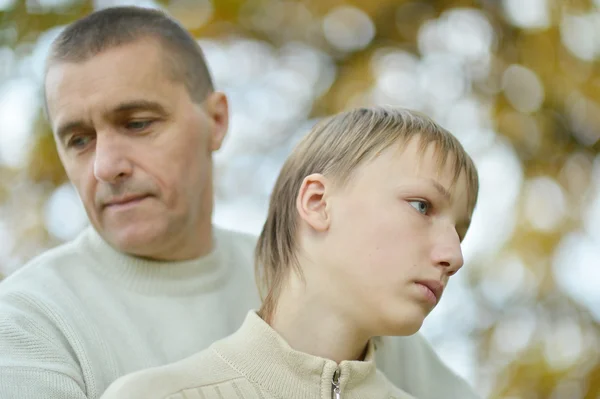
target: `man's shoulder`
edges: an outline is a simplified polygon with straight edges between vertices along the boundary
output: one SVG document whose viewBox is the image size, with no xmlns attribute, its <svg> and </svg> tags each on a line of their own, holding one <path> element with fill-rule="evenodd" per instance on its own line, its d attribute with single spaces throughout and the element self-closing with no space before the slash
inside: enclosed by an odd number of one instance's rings
<svg viewBox="0 0 600 399">
<path fill-rule="evenodd" d="M 385 388 L 388 392 L 387 397 L 391 399 L 416 399 L 416 398 L 390 381 L 390 379 L 379 369 L 377 369 L 377 381 L 380 386 Z"/>
<path fill-rule="evenodd" d="M 161 366 L 145 369 L 123 376 L 112 383 L 100 399 L 163 399 L 182 392 L 202 389 L 203 387 L 216 385 L 241 378 L 240 374 L 224 362 L 212 349 L 209 348 L 176 362 Z"/>
<path fill-rule="evenodd" d="M 236 264 L 240 263 L 247 264 L 253 264 L 255 250 L 258 237 L 250 233 L 238 230 L 214 226 L 215 236 L 221 251 L 225 252 L 230 259 Z"/>
<path fill-rule="evenodd" d="M 422 333 L 418 332 L 410 336 L 396 337 L 381 337 L 377 345 L 376 355 L 378 367 L 393 384 L 401 388 L 412 395 L 421 399 L 431 399 L 444 396 L 449 397 L 458 397 L 466 399 L 474 399 L 478 398 L 473 388 L 441 359 L 431 344 Z M 430 384 L 433 379 L 437 384 Z"/>
<path fill-rule="evenodd" d="M 68 341 L 75 340 L 78 335 L 71 324 L 71 320 L 78 303 L 71 295 L 70 290 L 77 277 L 73 272 L 71 280 L 62 276 L 70 274 L 63 269 L 70 263 L 80 262 L 76 243 L 68 242 L 48 250 L 32 259 L 0 283 L 0 366 L 18 367 L 45 370 L 41 373 L 76 373 L 77 368 L 72 349 Z"/>
<path fill-rule="evenodd" d="M 257 235 L 245 231 L 228 228 L 221 226 L 215 225 L 213 226 L 217 239 L 223 242 L 227 245 L 228 244 L 240 246 L 249 246 L 253 248 L 255 247 L 258 239 Z"/>
<path fill-rule="evenodd" d="M 82 240 L 85 232 L 83 232 L 73 240 L 58 245 L 45 251 L 29 260 L 23 265 L 0 282 L 0 299 L 8 295 L 12 295 L 16 293 L 24 294 L 39 295 L 46 295 L 55 287 L 60 286 L 68 280 L 67 276 L 77 269 L 82 269 L 78 266 L 86 262 L 87 257 L 89 261 L 93 260 L 82 250 Z"/>
<path fill-rule="evenodd" d="M 0 282 L 0 303 L 27 303 L 31 305 L 35 302 L 52 303 L 60 300 L 79 281 L 86 278 L 85 273 L 89 273 L 90 268 L 85 265 L 94 261 L 93 257 L 84 250 L 82 242 L 85 231 L 78 236 L 74 239 L 51 248 L 34 257 Z"/>
</svg>

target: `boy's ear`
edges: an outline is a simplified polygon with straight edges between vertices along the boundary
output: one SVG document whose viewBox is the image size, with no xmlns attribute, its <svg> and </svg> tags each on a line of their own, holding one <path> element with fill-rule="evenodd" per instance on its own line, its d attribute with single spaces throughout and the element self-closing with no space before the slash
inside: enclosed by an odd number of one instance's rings
<svg viewBox="0 0 600 399">
<path fill-rule="evenodd" d="M 304 178 L 299 190 L 296 203 L 297 210 L 301 219 L 305 221 L 310 227 L 319 232 L 325 231 L 329 228 L 330 218 L 327 206 L 327 199 L 326 195 L 327 181 L 323 175 L 319 174 L 312 174 Z"/>
</svg>

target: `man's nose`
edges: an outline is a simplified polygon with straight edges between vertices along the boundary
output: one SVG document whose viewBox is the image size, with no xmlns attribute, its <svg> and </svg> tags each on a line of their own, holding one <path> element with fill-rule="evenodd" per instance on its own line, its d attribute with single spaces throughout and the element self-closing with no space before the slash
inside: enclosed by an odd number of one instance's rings
<svg viewBox="0 0 600 399">
<path fill-rule="evenodd" d="M 128 157 L 128 152 L 123 142 L 118 136 L 98 134 L 96 140 L 95 148 L 94 171 L 95 178 L 99 181 L 113 184 L 131 175 L 133 171 L 133 166 Z"/>
</svg>

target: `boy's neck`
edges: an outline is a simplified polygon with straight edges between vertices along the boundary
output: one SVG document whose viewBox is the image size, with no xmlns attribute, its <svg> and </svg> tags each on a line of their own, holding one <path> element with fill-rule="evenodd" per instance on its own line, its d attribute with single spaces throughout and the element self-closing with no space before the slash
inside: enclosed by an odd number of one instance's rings
<svg viewBox="0 0 600 399">
<path fill-rule="evenodd" d="M 324 298 L 310 292 L 303 283 L 293 276 L 282 290 L 273 314 L 270 318 L 269 323 L 273 329 L 279 333 L 293 349 L 316 356 L 333 360 L 338 364 L 344 360 L 363 360 L 369 337 L 358 329 L 356 325 L 347 320 Z"/>
</svg>

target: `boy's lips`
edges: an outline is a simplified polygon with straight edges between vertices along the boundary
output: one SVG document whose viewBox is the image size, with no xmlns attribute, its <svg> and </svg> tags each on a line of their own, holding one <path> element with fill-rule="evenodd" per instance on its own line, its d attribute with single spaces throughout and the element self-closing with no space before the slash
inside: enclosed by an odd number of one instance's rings
<svg viewBox="0 0 600 399">
<path fill-rule="evenodd" d="M 438 280 L 420 280 L 415 283 L 422 285 L 431 291 L 435 297 L 435 303 L 439 302 L 444 290 L 444 285 Z"/>
</svg>

